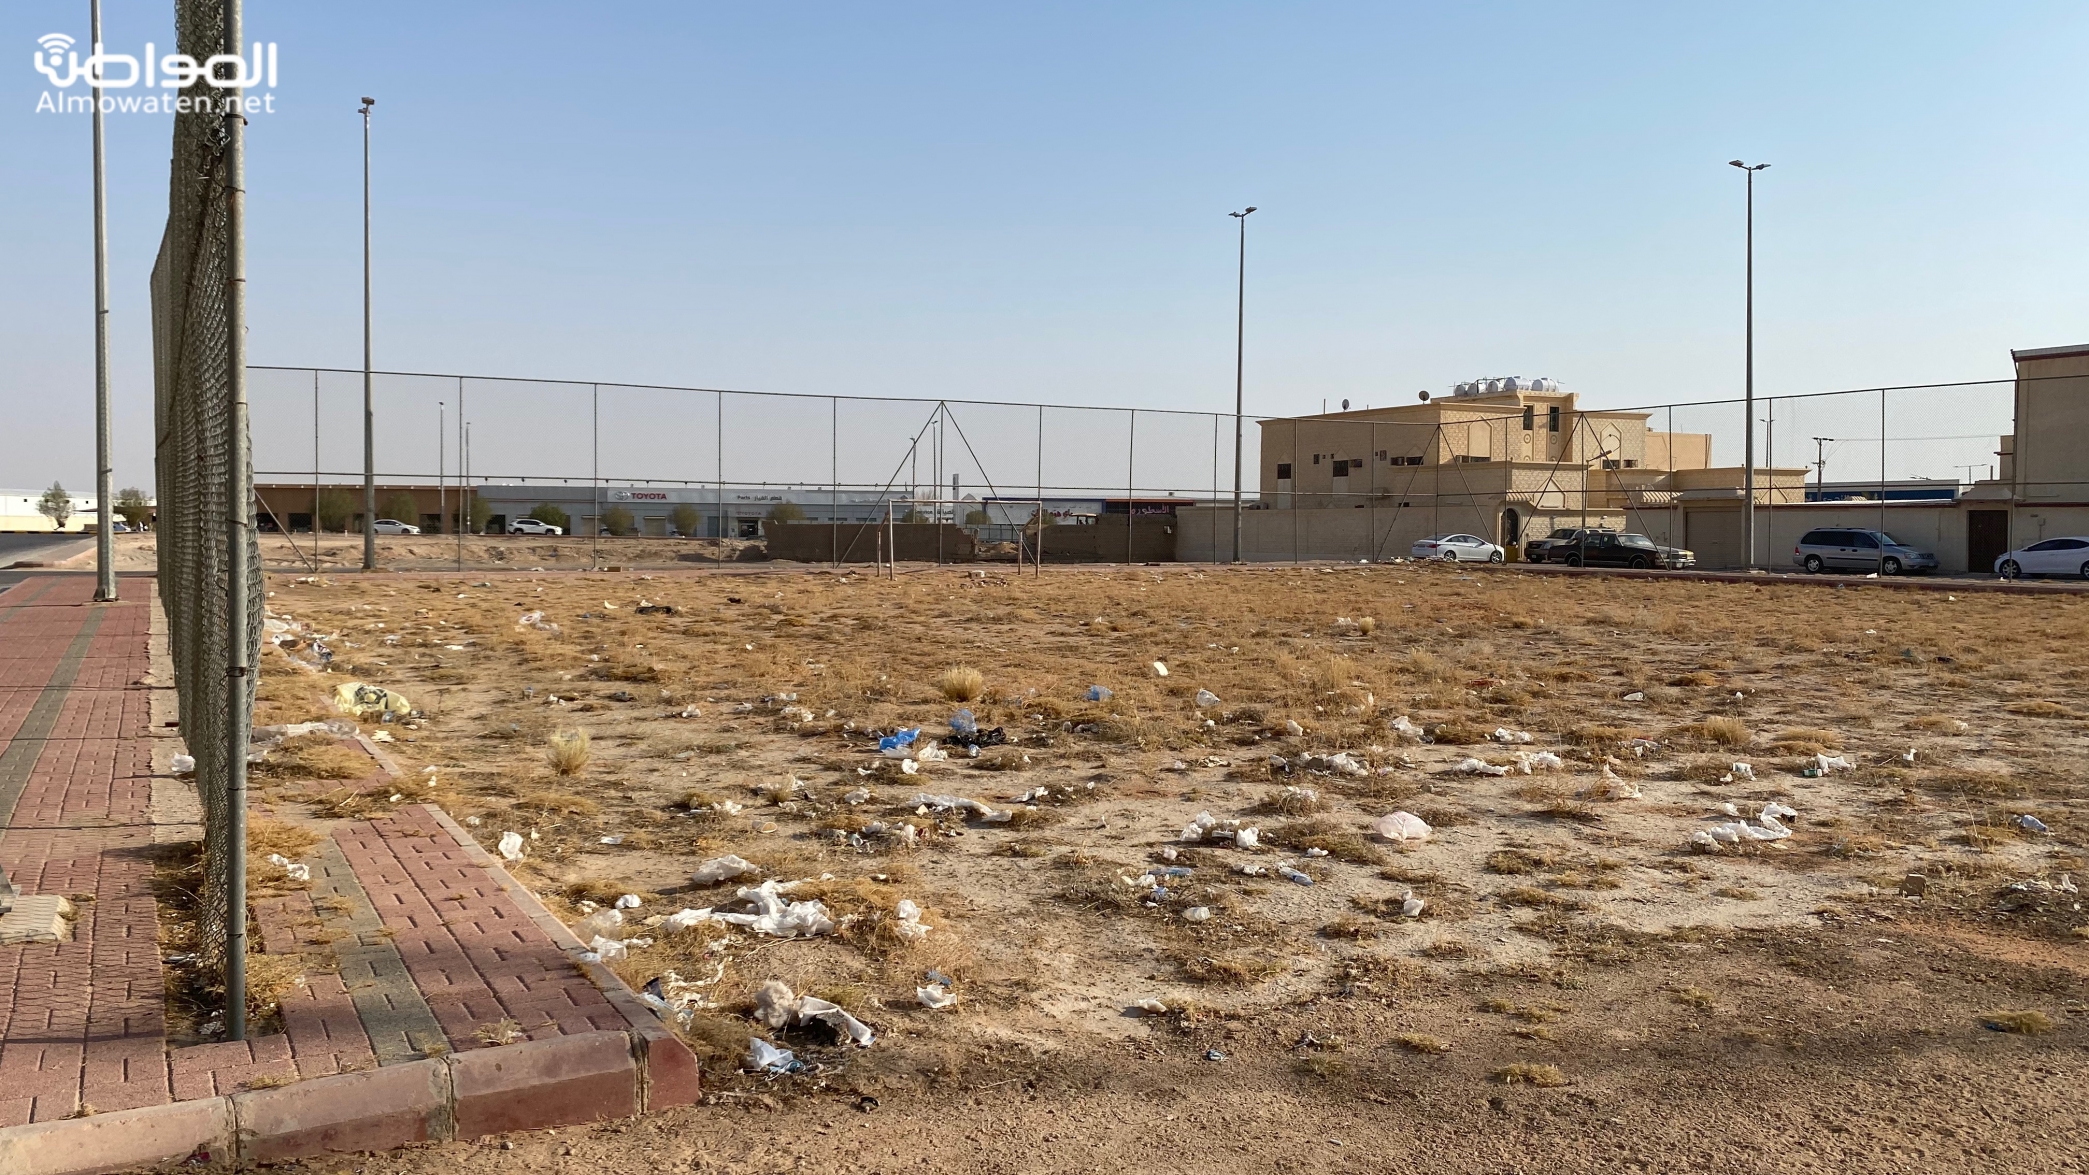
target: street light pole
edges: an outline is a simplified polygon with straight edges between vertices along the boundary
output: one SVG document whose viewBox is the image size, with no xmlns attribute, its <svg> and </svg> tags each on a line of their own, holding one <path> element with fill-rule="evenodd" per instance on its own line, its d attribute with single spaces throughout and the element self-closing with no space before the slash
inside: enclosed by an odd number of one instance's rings
<svg viewBox="0 0 2089 1175">
<path fill-rule="evenodd" d="M 363 368 L 364 428 L 364 545 L 362 570 L 375 570 L 375 551 L 374 418 L 372 382 L 371 265 L 370 134 L 370 115 L 375 99 L 363 96 L 360 111 L 363 122 L 363 308 L 364 361 Z"/>
<path fill-rule="evenodd" d="M 1242 559 L 1243 498 L 1242 491 L 1244 421 L 1244 286 L 1245 264 L 1245 223 L 1247 216 L 1257 210 L 1255 206 L 1248 206 L 1244 211 L 1228 213 L 1239 223 L 1239 255 L 1237 285 L 1236 356 L 1236 418 L 1232 560 L 1237 565 Z"/>
<path fill-rule="evenodd" d="M 109 383 L 108 295 L 104 126 L 101 104 L 103 89 L 99 57 L 102 41 L 100 0 L 90 0 L 90 39 L 96 60 L 91 79 L 93 83 L 92 136 L 93 234 L 95 309 L 95 392 L 97 471 L 96 601 L 113 602 L 117 599 L 112 532 L 112 431 Z"/>
<path fill-rule="evenodd" d="M 1754 526 L 1754 482 L 1755 458 L 1753 400 L 1753 274 L 1752 207 L 1753 180 L 1755 173 L 1771 165 L 1764 163 L 1750 165 L 1736 158 L 1728 164 L 1746 172 L 1746 244 L 1745 411 L 1743 537 L 1746 554 L 1746 568 L 1753 570 L 1757 565 Z"/>
</svg>

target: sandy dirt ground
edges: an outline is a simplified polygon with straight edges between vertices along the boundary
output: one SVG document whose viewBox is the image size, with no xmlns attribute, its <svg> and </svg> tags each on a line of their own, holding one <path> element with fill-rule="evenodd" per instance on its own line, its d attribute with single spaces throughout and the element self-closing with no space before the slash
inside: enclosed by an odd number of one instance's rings
<svg viewBox="0 0 2089 1175">
<path fill-rule="evenodd" d="M 764 546 L 759 540 L 699 540 L 475 535 L 431 536 L 377 536 L 377 558 L 381 570 L 452 570 L 461 559 L 466 570 L 572 570 L 605 567 L 662 569 L 764 560 Z M 318 536 L 263 533 L 259 542 L 263 565 L 269 569 L 332 572 L 361 570 L 362 536 L 329 534 Z M 149 533 L 116 536 L 118 571 L 150 571 L 156 568 L 158 535 Z M 76 556 L 65 567 L 93 566 L 91 548 L 84 561 Z"/>
<path fill-rule="evenodd" d="M 710 1103 L 638 1121 L 303 1165 L 311 1171 L 1450 1171 L 2082 1170 L 2089 916 L 2082 912 L 2087 601 L 1816 586 L 1538 579 L 1494 570 L 1375 568 L 932 571 L 886 580 L 830 572 L 271 576 L 270 613 L 295 626 L 263 666 L 260 723 L 328 716 L 332 687 L 357 680 L 403 692 L 422 716 L 380 725 L 411 781 L 384 789 L 443 804 L 492 848 L 511 830 L 524 842 L 514 870 L 570 921 L 631 893 L 620 973 L 684 997 L 685 1034 L 707 1062 Z M 738 892 L 768 877 L 839 923 L 831 933 L 787 939 L 668 914 L 748 909 Z M 775 1030 L 753 1018 L 766 981 L 839 1003 L 879 1033 L 870 1048 L 848 1047 L 821 1023 Z M 320 816 L 385 806 L 392 796 L 346 784 L 310 803 Z M 797 1052 L 802 1073 L 741 1072 L 755 1036 Z M 974 756 L 950 739 L 960 705 L 1007 740 Z M 876 738 L 915 727 L 951 757 L 880 755 Z M 1400 810 L 1432 826 L 1427 839 L 1390 843 L 1373 823 Z M 691 870 L 728 853 L 752 863 L 747 876 L 700 886 Z M 1253 838 L 1184 838 L 1200 813 Z M 957 1002 L 931 1011 L 918 992 L 941 978 Z M 992 812 L 941 810 L 923 794 L 975 799 Z M 276 771 L 274 803 L 292 805 L 296 772 Z"/>
</svg>

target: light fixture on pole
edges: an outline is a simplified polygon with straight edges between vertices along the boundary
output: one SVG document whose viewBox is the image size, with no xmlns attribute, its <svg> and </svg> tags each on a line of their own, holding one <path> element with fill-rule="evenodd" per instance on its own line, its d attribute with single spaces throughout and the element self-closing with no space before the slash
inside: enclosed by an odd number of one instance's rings
<svg viewBox="0 0 2089 1175">
<path fill-rule="evenodd" d="M 370 138 L 370 115 L 375 99 L 366 96 L 361 99 L 360 111 L 363 123 L 363 310 L 364 359 L 363 370 L 364 414 L 363 429 L 364 451 L 364 546 L 362 570 L 375 570 L 375 532 L 376 510 L 374 474 L 374 419 L 372 385 Z"/>
<path fill-rule="evenodd" d="M 1745 240 L 1746 263 L 1745 346 L 1745 411 L 1743 538 L 1747 568 L 1753 569 L 1757 564 L 1754 531 L 1754 480 L 1755 458 L 1753 400 L 1753 273 L 1752 206 L 1753 179 L 1756 173 L 1769 167 L 1768 162 L 1750 165 L 1736 158 L 1728 163 L 1746 173 L 1746 217 Z"/>
<path fill-rule="evenodd" d="M 1245 263 L 1245 219 L 1258 209 L 1249 205 L 1243 211 L 1228 213 L 1239 222 L 1239 255 L 1237 285 L 1236 357 L 1236 419 L 1232 561 L 1239 564 L 1242 557 L 1243 500 L 1241 483 L 1243 458 L 1244 412 L 1243 386 L 1244 364 L 1244 285 Z"/>
</svg>

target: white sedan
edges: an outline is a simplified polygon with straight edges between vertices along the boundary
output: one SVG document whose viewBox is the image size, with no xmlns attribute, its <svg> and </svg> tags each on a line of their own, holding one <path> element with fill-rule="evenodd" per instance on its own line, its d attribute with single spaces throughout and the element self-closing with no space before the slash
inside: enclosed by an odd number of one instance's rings
<svg viewBox="0 0 2089 1175">
<path fill-rule="evenodd" d="M 390 519 L 377 519 L 373 524 L 373 530 L 375 534 L 398 535 L 418 535 L 422 532 L 419 527 L 401 521 Z"/>
<path fill-rule="evenodd" d="M 1411 557 L 1416 560 L 1470 561 L 1476 562 L 1501 563 L 1505 561 L 1505 552 L 1503 548 L 1477 536 L 1458 533 L 1433 536 L 1416 541 L 1411 548 Z"/>
<path fill-rule="evenodd" d="M 1999 577 L 2010 579 L 2038 575 L 2061 575 L 2089 579 L 2089 537 L 2062 537 L 2045 540 L 2004 554 L 1996 559 L 1994 570 Z"/>
</svg>

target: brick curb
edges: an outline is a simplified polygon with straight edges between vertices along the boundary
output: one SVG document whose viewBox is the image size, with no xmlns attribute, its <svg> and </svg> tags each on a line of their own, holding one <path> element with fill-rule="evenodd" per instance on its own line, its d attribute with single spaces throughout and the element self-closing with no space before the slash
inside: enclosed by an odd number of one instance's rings
<svg viewBox="0 0 2089 1175">
<path fill-rule="evenodd" d="M 580 959 L 585 949 L 564 925 L 441 810 L 430 805 L 424 809 L 591 981 L 630 1026 L 625 1030 L 569 1034 L 207 1098 L 0 1129 L 0 1171 L 8 1175 L 85 1175 L 207 1161 L 236 1164 L 272 1162 L 326 1154 L 383 1150 L 423 1141 L 469 1140 L 491 1134 L 620 1118 L 698 1101 L 700 1073 L 693 1053 L 606 967 Z"/>
</svg>

